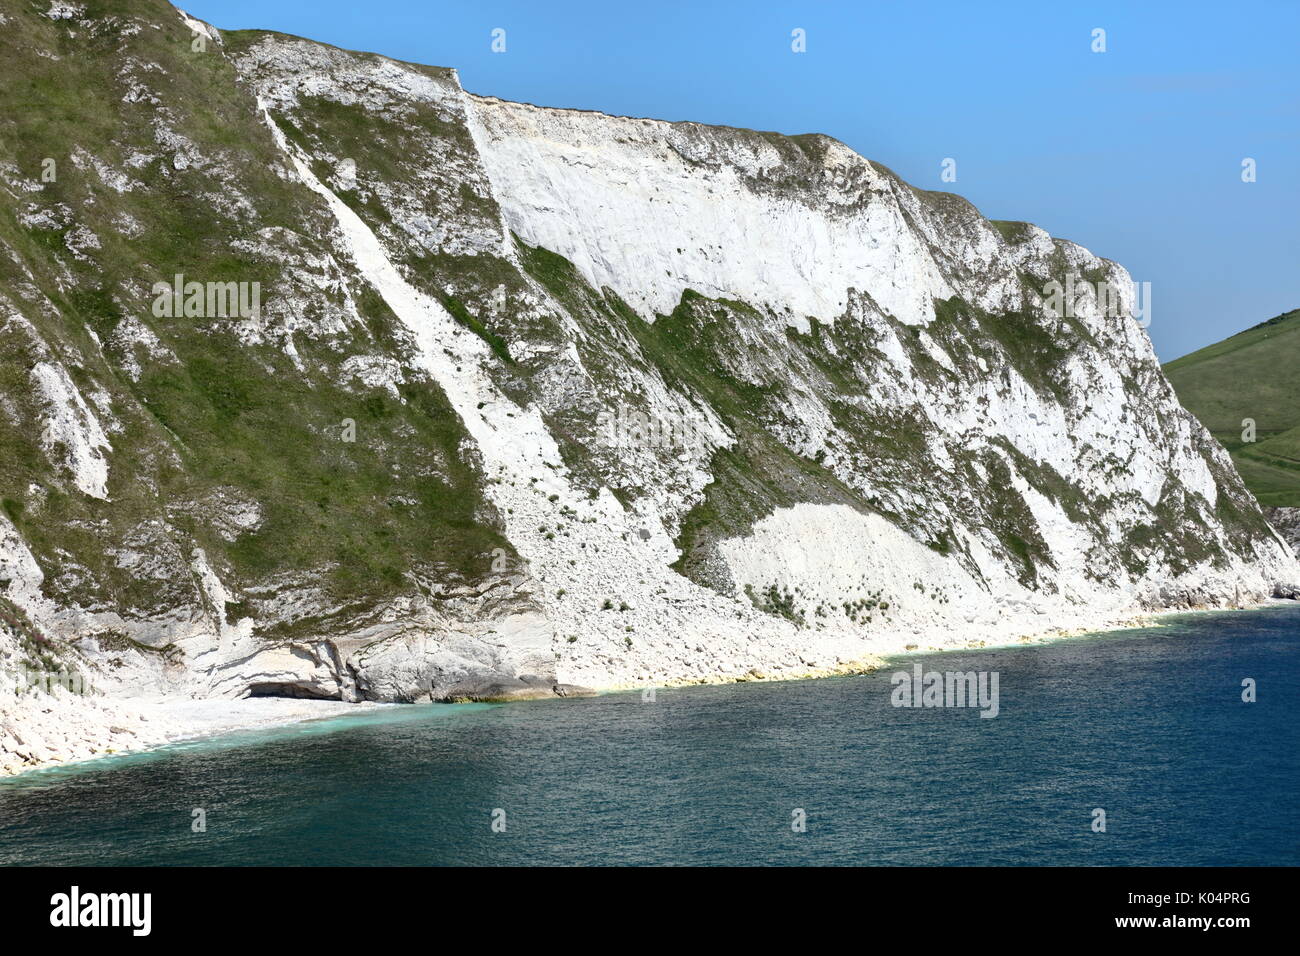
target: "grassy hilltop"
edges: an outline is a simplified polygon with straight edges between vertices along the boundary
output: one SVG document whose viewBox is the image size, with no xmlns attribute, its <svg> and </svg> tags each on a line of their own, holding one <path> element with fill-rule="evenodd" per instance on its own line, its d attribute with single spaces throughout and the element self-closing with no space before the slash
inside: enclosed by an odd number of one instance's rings
<svg viewBox="0 0 1300 956">
<path fill-rule="evenodd" d="M 1166 364 L 1164 370 L 1184 406 L 1197 416 L 1229 451 L 1245 483 L 1263 505 L 1300 507 L 1300 362 L 1300 308 L 1275 317 L 1217 343 Z M 1244 418 L 1256 422 L 1255 442 L 1243 442 Z"/>
</svg>

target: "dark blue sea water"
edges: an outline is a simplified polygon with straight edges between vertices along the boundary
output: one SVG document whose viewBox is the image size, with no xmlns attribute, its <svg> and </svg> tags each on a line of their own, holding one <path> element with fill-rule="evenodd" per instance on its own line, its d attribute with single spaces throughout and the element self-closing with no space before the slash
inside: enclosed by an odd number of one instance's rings
<svg viewBox="0 0 1300 956">
<path fill-rule="evenodd" d="M 797 682 L 659 690 L 651 703 L 636 693 L 508 705 L 419 706 L 176 747 L 18 778 L 0 785 L 0 864 L 1033 864 L 1205 865 L 1300 864 L 1300 606 L 1178 617 L 1164 626 L 1033 646 L 911 657 L 876 675 Z M 998 672 L 1001 714 L 982 720 L 975 709 L 891 707 L 891 674 L 920 659 L 927 669 Z M 1258 684 L 1258 702 L 1243 704 L 1241 681 L 1249 676 Z M 206 810 L 207 833 L 191 832 L 192 809 Z M 1107 832 L 1092 832 L 1093 808 L 1106 809 Z M 806 833 L 790 827 L 796 807 L 806 811 Z M 505 810 L 505 832 L 492 831 L 493 810 Z"/>
</svg>

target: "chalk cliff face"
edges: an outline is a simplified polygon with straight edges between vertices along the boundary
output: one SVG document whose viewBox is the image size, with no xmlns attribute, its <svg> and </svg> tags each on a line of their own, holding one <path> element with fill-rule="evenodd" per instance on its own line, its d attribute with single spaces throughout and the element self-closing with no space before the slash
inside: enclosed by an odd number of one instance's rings
<svg viewBox="0 0 1300 956">
<path fill-rule="evenodd" d="M 1288 507 L 1269 507 L 1264 510 L 1268 519 L 1294 552 L 1300 552 L 1300 508 Z"/>
<path fill-rule="evenodd" d="M 55 5 L 42 14 L 6 7 L 0 49 L 10 65 L 0 140 L 0 596 L 107 694 L 278 695 L 394 700 L 550 695 L 588 686 L 837 672 L 887 650 L 963 644 L 1101 624 L 1147 608 L 1233 605 L 1264 598 L 1300 579 L 1294 557 L 1261 516 L 1222 449 L 1178 404 L 1131 309 L 1135 289 L 1125 270 L 1025 223 L 991 223 L 958 196 L 920 191 L 834 140 L 535 107 L 466 94 L 453 73 L 260 32 L 221 33 L 153 0 Z M 257 308 L 238 315 L 185 292 L 185 283 L 259 283 Z M 1049 282 L 1087 282 L 1066 316 L 1049 306 Z M 9 630 L 6 665 L 31 659 Z M 1119 299 L 1116 311 L 1089 290 L 1103 281 Z"/>
</svg>

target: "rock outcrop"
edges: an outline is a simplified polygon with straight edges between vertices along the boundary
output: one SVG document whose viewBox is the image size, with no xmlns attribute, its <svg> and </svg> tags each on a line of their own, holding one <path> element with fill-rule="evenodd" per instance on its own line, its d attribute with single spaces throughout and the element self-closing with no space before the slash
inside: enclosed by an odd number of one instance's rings
<svg viewBox="0 0 1300 956">
<path fill-rule="evenodd" d="M 1265 515 L 1272 525 L 1289 545 L 1296 554 L 1300 555 L 1300 508 L 1276 506 L 1264 508 Z"/>
</svg>

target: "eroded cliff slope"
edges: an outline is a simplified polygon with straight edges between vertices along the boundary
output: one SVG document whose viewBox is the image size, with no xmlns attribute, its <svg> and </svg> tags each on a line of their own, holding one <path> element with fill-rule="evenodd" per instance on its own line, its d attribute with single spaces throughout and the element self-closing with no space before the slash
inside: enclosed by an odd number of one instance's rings
<svg viewBox="0 0 1300 956">
<path fill-rule="evenodd" d="M 1134 289 L 1125 270 L 1025 223 L 991 223 L 958 196 L 920 191 L 834 140 L 534 107 L 466 94 L 453 73 L 264 32 L 219 32 L 155 0 L 40 4 L 4 0 L 0 50 L 8 62 L 0 122 L 0 592 L 107 694 L 291 695 L 380 700 L 543 695 L 591 686 L 837 671 L 904 645 L 937 646 L 1097 625 L 1144 608 L 1234 605 L 1266 597 L 1300 576 L 1220 447 L 1177 402 L 1131 309 Z M 1052 281 L 1082 289 L 1063 312 L 1049 300 Z M 212 308 L 227 283 L 256 308 Z"/>
</svg>

